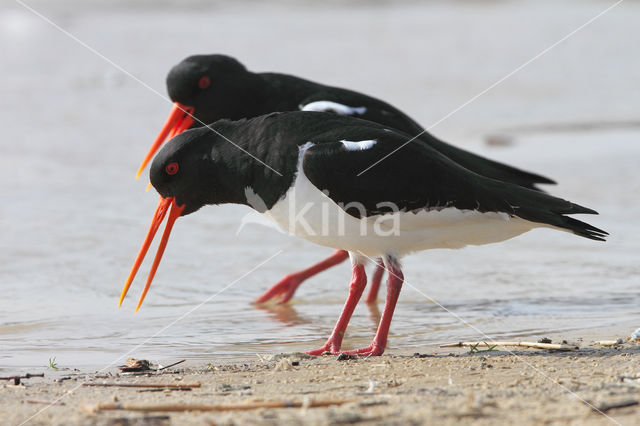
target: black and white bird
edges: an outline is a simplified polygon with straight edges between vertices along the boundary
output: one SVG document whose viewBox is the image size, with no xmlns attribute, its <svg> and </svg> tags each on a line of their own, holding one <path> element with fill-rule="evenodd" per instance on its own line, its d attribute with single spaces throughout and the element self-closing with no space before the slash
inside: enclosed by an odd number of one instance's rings
<svg viewBox="0 0 640 426">
<path fill-rule="evenodd" d="M 419 139 L 458 164 L 478 174 L 534 189 L 538 183 L 547 184 L 555 183 L 548 178 L 482 157 L 448 144 L 436 138 L 403 112 L 388 103 L 355 91 L 324 85 L 293 76 L 279 73 L 253 73 L 231 56 L 215 55 L 190 56 L 172 68 L 167 77 L 167 89 L 174 106 L 166 122 L 139 169 L 138 176 L 167 137 L 172 137 L 184 130 L 209 124 L 221 119 L 239 120 L 275 112 L 300 110 L 330 112 L 340 115 L 355 117 L 375 122 L 406 133 L 410 138 L 420 134 Z M 286 276 L 257 299 L 258 304 L 277 297 L 281 303 L 288 301 L 294 294 L 298 286 L 306 279 L 345 260 L 349 255 L 344 251 L 337 251 L 327 259 L 311 267 Z M 370 303 L 376 300 L 383 269 L 379 266 L 373 275 L 369 292 L 365 300 Z"/>
<path fill-rule="evenodd" d="M 169 218 L 138 308 L 147 292 L 176 218 L 195 212 L 205 205 L 232 203 L 259 207 L 260 213 L 294 235 L 315 243 L 349 252 L 353 271 L 347 300 L 336 325 L 325 345 L 309 354 L 339 353 L 346 328 L 366 285 L 364 265 L 371 258 L 382 257 L 388 274 L 386 302 L 377 332 L 370 346 L 346 353 L 380 356 L 385 350 L 390 324 L 403 281 L 400 259 L 409 253 L 435 248 L 457 249 L 469 245 L 480 245 L 504 241 L 536 228 L 549 228 L 570 232 L 592 240 L 603 241 L 607 232 L 568 216 L 572 214 L 597 214 L 593 210 L 541 192 L 474 173 L 421 140 L 402 146 L 410 135 L 369 121 L 317 112 L 285 112 L 235 122 L 222 120 L 206 128 L 190 130 L 177 136 L 158 153 L 151 166 L 150 178 L 161 199 L 150 230 L 122 292 L 122 301 L 154 236 L 169 208 Z"/>
</svg>

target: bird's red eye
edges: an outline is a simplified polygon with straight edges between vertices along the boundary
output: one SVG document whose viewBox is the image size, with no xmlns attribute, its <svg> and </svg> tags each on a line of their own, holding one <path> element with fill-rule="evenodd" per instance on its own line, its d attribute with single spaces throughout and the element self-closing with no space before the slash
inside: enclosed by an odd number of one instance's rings
<svg viewBox="0 0 640 426">
<path fill-rule="evenodd" d="M 198 85 L 200 89 L 206 89 L 210 84 L 210 79 L 208 76 L 204 76 L 200 78 Z"/>
<path fill-rule="evenodd" d="M 177 162 L 171 162 L 173 163 L 169 163 L 165 168 L 166 173 L 170 175 L 175 175 L 178 171 L 179 167 Z"/>
</svg>

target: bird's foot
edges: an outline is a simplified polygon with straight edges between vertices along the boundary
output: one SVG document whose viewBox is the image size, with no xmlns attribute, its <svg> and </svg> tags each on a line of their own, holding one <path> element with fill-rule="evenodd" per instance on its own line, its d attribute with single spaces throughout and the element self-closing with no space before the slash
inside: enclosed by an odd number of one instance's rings
<svg viewBox="0 0 640 426">
<path fill-rule="evenodd" d="M 270 300 L 278 298 L 277 303 L 282 304 L 287 303 L 294 295 L 298 287 L 305 279 L 295 274 L 287 275 L 277 283 L 270 288 L 253 302 L 257 304 L 264 303 Z"/>
<path fill-rule="evenodd" d="M 374 343 L 373 342 L 370 346 L 363 348 L 346 351 L 341 352 L 347 355 L 370 356 L 381 356 L 385 350 L 385 346 Z"/>
<path fill-rule="evenodd" d="M 327 354 L 335 355 L 339 355 L 341 346 L 341 342 L 336 341 L 335 339 L 329 338 L 329 340 L 321 347 L 317 349 L 306 352 L 309 355 L 319 356 Z"/>
</svg>

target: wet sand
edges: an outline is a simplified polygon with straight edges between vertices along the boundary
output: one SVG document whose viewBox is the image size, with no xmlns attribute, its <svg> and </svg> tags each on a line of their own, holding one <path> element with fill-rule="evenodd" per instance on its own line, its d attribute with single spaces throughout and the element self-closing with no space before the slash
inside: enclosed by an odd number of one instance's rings
<svg viewBox="0 0 640 426">
<path fill-rule="evenodd" d="M 46 370 L 44 378 L 23 379 L 19 386 L 7 381 L 0 388 L 3 424 L 20 424 L 29 418 L 29 424 L 327 424 L 543 424 L 640 424 L 640 342 L 627 342 L 613 346 L 601 346 L 597 341 L 617 339 L 617 333 L 568 339 L 568 344 L 579 346 L 577 350 L 558 352 L 535 349 L 511 348 L 477 352 L 464 348 L 423 347 L 417 352 L 391 351 L 381 357 L 340 360 L 336 356 L 312 357 L 298 353 L 274 355 L 260 355 L 247 359 L 222 360 L 213 358 L 209 363 L 195 365 L 181 364 L 161 372 L 139 373 L 122 373 L 116 368 L 104 372 L 56 371 Z M 94 386 L 106 383 L 146 385 L 157 384 L 159 388 L 112 387 Z M 118 410 L 98 410 L 101 406 L 143 407 L 150 411 Z M 170 390 L 162 386 L 189 384 L 190 390 Z M 180 411 L 168 412 L 151 408 L 160 405 Z M 252 404 L 258 408 L 230 411 L 233 406 L 245 407 Z M 210 405 L 219 405 L 220 411 L 200 411 Z M 270 403 L 280 403 L 284 408 L 263 408 Z M 562 336 L 551 336 L 555 344 L 565 340 Z M 326 407 L 313 407 L 326 402 L 334 404 Z M 197 404 L 201 409 L 183 411 Z"/>
</svg>

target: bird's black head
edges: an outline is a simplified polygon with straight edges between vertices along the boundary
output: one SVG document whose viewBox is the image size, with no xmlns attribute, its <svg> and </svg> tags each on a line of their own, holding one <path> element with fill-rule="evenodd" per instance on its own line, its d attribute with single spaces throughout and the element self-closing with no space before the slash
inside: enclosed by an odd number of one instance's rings
<svg viewBox="0 0 640 426">
<path fill-rule="evenodd" d="M 237 194 L 243 194 L 241 179 L 233 173 L 238 167 L 228 167 L 228 161 L 222 151 L 226 145 L 219 133 L 213 126 L 189 130 L 178 135 L 168 144 L 162 148 L 153 161 L 150 170 L 150 181 L 160 195 L 160 201 L 154 214 L 150 228 L 123 289 L 120 299 L 121 304 L 157 232 L 168 212 L 166 225 L 146 284 L 136 310 L 141 306 L 162 256 L 174 223 L 180 217 L 196 211 L 206 204 L 217 204 L 243 201 Z"/>
<path fill-rule="evenodd" d="M 137 178 L 165 140 L 174 136 L 190 128 L 195 128 L 210 124 L 225 118 L 235 120 L 259 114 L 254 111 L 260 80 L 258 76 L 250 72 L 238 60 L 224 55 L 215 54 L 211 55 L 197 55 L 188 57 L 172 68 L 167 77 L 167 89 L 174 106 L 158 136 L 152 145 L 138 170 Z"/>
<path fill-rule="evenodd" d="M 196 211 L 205 205 L 215 203 L 216 185 L 216 160 L 214 156 L 214 146 L 218 136 L 206 127 L 183 132 L 162 148 L 152 162 L 150 169 L 150 181 L 154 187 L 163 198 L 174 198 L 177 205 L 185 207 L 181 215 L 186 215 Z"/>
<path fill-rule="evenodd" d="M 250 83 L 252 73 L 248 72 L 244 66 L 234 58 L 218 54 L 210 55 L 196 55 L 188 57 L 172 68 L 167 77 L 166 83 L 169 95 L 172 100 L 183 105 L 192 107 L 194 116 L 205 124 L 209 124 L 223 118 L 239 119 L 245 116 L 237 117 L 238 97 L 242 98 Z M 202 126 L 202 123 L 195 123 L 194 127 Z"/>
</svg>

